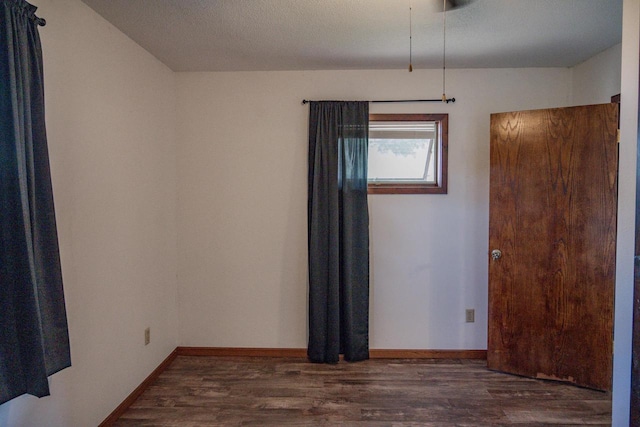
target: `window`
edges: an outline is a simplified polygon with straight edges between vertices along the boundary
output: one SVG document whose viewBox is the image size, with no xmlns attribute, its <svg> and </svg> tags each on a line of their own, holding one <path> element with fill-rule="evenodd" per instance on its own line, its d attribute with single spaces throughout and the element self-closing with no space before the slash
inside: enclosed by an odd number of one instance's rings
<svg viewBox="0 0 640 427">
<path fill-rule="evenodd" d="M 370 114 L 369 119 L 368 182 L 368 194 L 447 194 L 447 148 L 448 114 Z"/>
</svg>

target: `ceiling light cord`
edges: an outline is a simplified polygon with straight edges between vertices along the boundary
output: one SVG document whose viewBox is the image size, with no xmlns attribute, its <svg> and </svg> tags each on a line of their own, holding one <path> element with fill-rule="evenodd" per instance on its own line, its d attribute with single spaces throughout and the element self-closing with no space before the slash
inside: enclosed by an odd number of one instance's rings
<svg viewBox="0 0 640 427">
<path fill-rule="evenodd" d="M 410 41 L 409 46 L 409 69 L 408 67 L 409 72 L 413 72 L 412 59 L 412 4 L 411 0 L 409 2 L 409 37 Z"/>
<path fill-rule="evenodd" d="M 442 72 L 443 88 L 442 101 L 447 102 L 446 92 L 445 87 L 446 89 L 446 72 L 445 74 L 446 66 L 446 4 L 447 0 L 443 0 L 443 65 Z"/>
</svg>

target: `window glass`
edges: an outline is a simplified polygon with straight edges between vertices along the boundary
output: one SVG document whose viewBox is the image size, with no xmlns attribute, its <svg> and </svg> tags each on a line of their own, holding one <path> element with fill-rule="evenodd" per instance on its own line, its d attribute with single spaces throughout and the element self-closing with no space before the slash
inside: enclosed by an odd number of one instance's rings
<svg viewBox="0 0 640 427">
<path fill-rule="evenodd" d="M 431 193 L 442 194 L 446 193 L 448 115 L 444 114 L 371 114 L 369 124 L 368 179 L 369 183 L 369 193 L 402 194 Z"/>
<path fill-rule="evenodd" d="M 374 182 L 389 182 L 396 183 L 401 182 L 436 183 L 437 153 L 437 123 L 433 121 L 422 121 L 420 122 L 376 122 L 370 123 L 368 162 L 368 180 Z"/>
</svg>

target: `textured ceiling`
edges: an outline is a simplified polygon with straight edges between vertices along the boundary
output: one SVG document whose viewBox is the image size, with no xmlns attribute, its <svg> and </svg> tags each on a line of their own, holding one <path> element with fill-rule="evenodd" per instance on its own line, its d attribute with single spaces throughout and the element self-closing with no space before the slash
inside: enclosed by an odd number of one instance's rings
<svg viewBox="0 0 640 427">
<path fill-rule="evenodd" d="M 441 0 L 82 0 L 89 6 L 175 71 L 306 70 L 331 69 L 394 69 L 407 67 L 409 55 L 409 2 L 413 3 L 413 68 L 437 68 L 442 66 L 442 13 L 436 12 Z M 447 12 L 447 31 L 446 38 L 447 68 L 555 67 L 573 66 L 621 41 L 622 0 L 474 0 L 467 6 Z"/>
</svg>

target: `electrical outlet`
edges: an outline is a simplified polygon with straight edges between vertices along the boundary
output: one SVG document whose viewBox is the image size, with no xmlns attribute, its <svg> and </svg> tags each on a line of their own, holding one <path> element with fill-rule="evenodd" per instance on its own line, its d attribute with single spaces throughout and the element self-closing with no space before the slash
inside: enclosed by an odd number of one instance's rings
<svg viewBox="0 0 640 427">
<path fill-rule="evenodd" d="M 466 321 L 467 323 L 471 323 L 475 322 L 475 310 L 473 309 L 466 309 L 466 313 L 465 311 L 466 317 Z"/>
<path fill-rule="evenodd" d="M 147 327 L 144 332 L 144 339 L 145 345 L 148 345 L 150 342 L 150 327 Z"/>
</svg>

